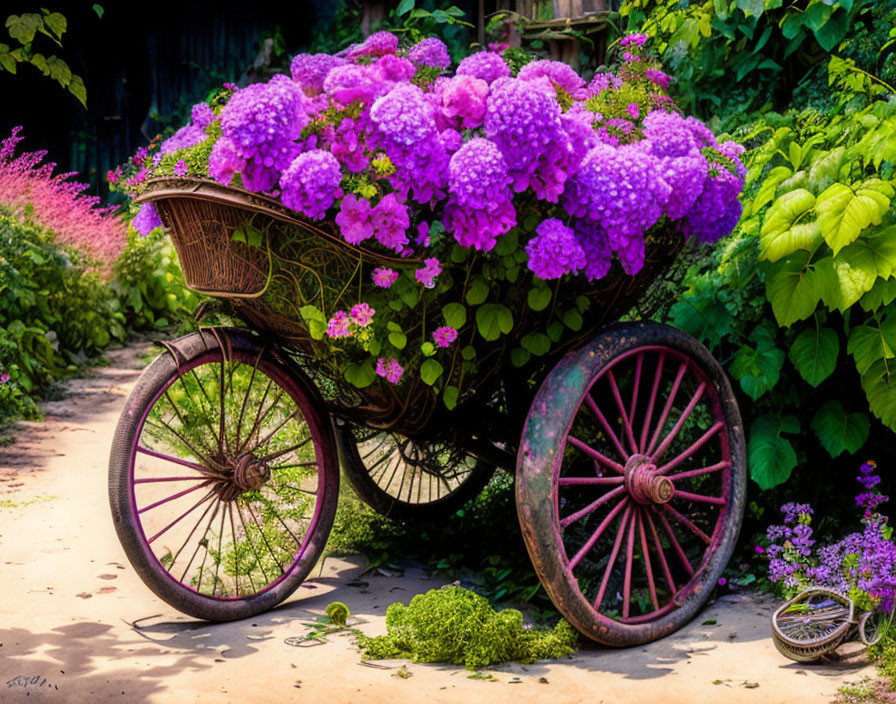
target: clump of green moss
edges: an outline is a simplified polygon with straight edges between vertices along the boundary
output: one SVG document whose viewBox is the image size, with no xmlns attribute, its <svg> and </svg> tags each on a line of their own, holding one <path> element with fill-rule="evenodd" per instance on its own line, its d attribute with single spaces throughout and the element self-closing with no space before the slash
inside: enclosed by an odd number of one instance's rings
<svg viewBox="0 0 896 704">
<path fill-rule="evenodd" d="M 543 631 L 523 628 L 522 613 L 514 609 L 495 611 L 484 597 L 461 587 L 448 586 L 415 596 L 407 607 L 399 603 L 390 605 L 386 614 L 387 635 L 372 638 L 362 637 L 360 643 L 366 656 L 373 659 L 404 658 L 423 663 L 438 662 L 463 665 L 469 670 L 474 671 L 492 664 L 511 661 L 526 663 L 544 659 L 555 659 L 574 652 L 578 633 L 563 619 L 551 630 Z"/>
</svg>

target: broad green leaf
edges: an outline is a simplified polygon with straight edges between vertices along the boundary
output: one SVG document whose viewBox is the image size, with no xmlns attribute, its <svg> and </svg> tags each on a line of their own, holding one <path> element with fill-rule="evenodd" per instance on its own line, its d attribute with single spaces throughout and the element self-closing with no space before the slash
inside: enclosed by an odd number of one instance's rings
<svg viewBox="0 0 896 704">
<path fill-rule="evenodd" d="M 786 423 L 776 415 L 767 413 L 756 418 L 751 427 L 748 445 L 748 459 L 751 478 L 764 490 L 772 488 L 785 482 L 797 464 L 796 454 L 790 441 L 782 437 L 782 432 L 789 432 L 793 427 L 793 417 L 786 418 Z"/>
<path fill-rule="evenodd" d="M 381 353 L 382 349 L 382 344 L 378 341 L 380 340 L 372 339 L 367 342 L 367 351 L 373 356 L 377 356 Z"/>
<path fill-rule="evenodd" d="M 844 147 L 839 147 L 824 156 L 814 160 L 809 170 L 808 185 L 811 191 L 817 195 L 823 192 L 832 185 L 839 180 L 839 174 L 844 164 L 846 151 Z"/>
<path fill-rule="evenodd" d="M 743 13 L 747 17 L 760 17 L 763 13 L 765 9 L 764 0 L 737 0 L 737 6 Z"/>
<path fill-rule="evenodd" d="M 816 222 L 794 224 L 790 229 L 761 237 L 760 241 L 761 259 L 774 262 L 799 250 L 803 250 L 813 254 L 823 241 L 820 229 Z"/>
<path fill-rule="evenodd" d="M 409 12 L 413 9 L 415 4 L 415 0 L 402 0 L 398 6 L 395 12 L 396 17 L 401 17 Z"/>
<path fill-rule="evenodd" d="M 43 21 L 47 28 L 55 35 L 58 40 L 67 31 L 67 21 L 64 15 L 54 12 L 44 16 Z"/>
<path fill-rule="evenodd" d="M 431 386 L 435 383 L 444 371 L 443 366 L 436 360 L 431 358 L 424 361 L 420 367 L 420 375 L 423 382 Z"/>
<path fill-rule="evenodd" d="M 823 2 L 817 2 L 809 7 L 805 13 L 804 22 L 806 26 L 814 32 L 822 28 L 828 21 L 831 16 L 833 8 L 830 5 Z"/>
<path fill-rule="evenodd" d="M 468 257 L 470 253 L 470 249 L 459 245 L 454 245 L 451 251 L 450 256 L 452 263 L 461 263 L 465 261 Z"/>
<path fill-rule="evenodd" d="M 775 195 L 779 198 L 789 193 L 802 189 L 804 190 L 808 184 L 808 176 L 806 170 L 799 170 L 786 179 L 782 181 L 776 190 Z M 791 143 L 790 148 L 792 156 L 795 148 L 798 159 L 803 159 L 810 149 L 808 145 L 801 150 L 795 143 Z"/>
<path fill-rule="evenodd" d="M 80 76 L 74 75 L 71 80 L 68 87 L 69 91 L 81 102 L 84 107 L 86 107 L 86 88 Z"/>
<path fill-rule="evenodd" d="M 742 388 L 754 401 L 777 384 L 782 366 L 786 355 L 781 349 L 777 348 L 773 337 L 766 327 L 760 325 L 755 328 L 749 338 L 757 346 L 742 345 L 736 353 L 729 369 L 732 376 L 739 380 Z"/>
<path fill-rule="evenodd" d="M 871 224 L 880 224 L 882 216 L 888 208 L 893 191 L 889 186 L 882 190 L 877 187 L 882 182 L 868 182 L 853 188 L 841 183 L 835 183 L 824 191 L 818 198 L 816 204 L 819 225 L 823 236 L 835 254 L 852 242 Z"/>
<path fill-rule="evenodd" d="M 872 413 L 886 426 L 892 430 L 896 431 L 896 365 L 892 360 L 879 359 L 861 376 L 862 387 L 866 394 Z"/>
<path fill-rule="evenodd" d="M 547 333 L 550 339 L 554 342 L 559 342 L 562 337 L 564 329 L 563 323 L 559 321 L 555 321 L 548 326 Z"/>
<path fill-rule="evenodd" d="M 471 284 L 466 293 L 466 302 L 470 305 L 478 305 L 484 302 L 488 296 L 489 291 L 489 287 L 485 280 L 481 277 L 477 277 Z"/>
<path fill-rule="evenodd" d="M 853 328 L 850 333 L 847 345 L 847 352 L 853 356 L 859 373 L 863 376 L 873 364 L 880 360 L 888 360 L 894 357 L 893 349 L 888 343 L 883 330 L 879 327 L 872 325 L 860 325 Z"/>
<path fill-rule="evenodd" d="M 766 176 L 762 182 L 754 198 L 748 202 L 745 208 L 750 213 L 757 213 L 766 205 L 775 199 L 776 191 L 779 184 L 790 177 L 793 173 L 791 169 L 785 166 L 779 166 L 772 169 Z"/>
<path fill-rule="evenodd" d="M 531 309 L 535 311 L 540 311 L 545 309 L 549 304 L 552 297 L 552 293 L 550 289 L 546 287 L 539 287 L 529 290 L 527 298 L 528 304 Z"/>
<path fill-rule="evenodd" d="M 845 12 L 837 12 L 831 16 L 819 29 L 813 32 L 817 42 L 826 52 L 832 52 L 835 48 L 844 38 L 849 27 L 849 14 Z"/>
<path fill-rule="evenodd" d="M 43 55 L 39 53 L 34 53 L 29 61 L 42 72 L 45 76 L 49 73 L 48 71 L 46 59 Z"/>
<path fill-rule="evenodd" d="M 522 367 L 531 359 L 531 353 L 524 349 L 518 347 L 511 350 L 511 362 L 514 367 Z"/>
<path fill-rule="evenodd" d="M 72 78 L 72 73 L 65 61 L 55 56 L 49 56 L 47 59 L 47 68 L 50 77 L 58 81 L 62 87 L 68 87 Z"/>
<path fill-rule="evenodd" d="M 839 353 L 839 340 L 835 331 L 825 327 L 816 328 L 812 327 L 801 332 L 796 338 L 792 344 L 788 355 L 791 362 L 806 382 L 815 388 L 834 371 Z"/>
<path fill-rule="evenodd" d="M 475 317 L 477 328 L 481 336 L 487 341 L 493 341 L 498 339 L 500 335 L 509 333 L 513 327 L 513 317 L 511 311 L 506 307 L 500 304 L 491 303 L 482 305 L 477 309 Z"/>
<path fill-rule="evenodd" d="M 761 259 L 776 261 L 800 248 L 807 248 L 801 245 L 807 243 L 807 238 L 812 236 L 812 232 L 803 227 L 794 234 L 793 230 L 797 224 L 815 206 L 815 197 L 806 189 L 797 189 L 786 194 L 775 200 L 767 214 L 760 235 Z"/>
<path fill-rule="evenodd" d="M 459 393 L 458 387 L 451 385 L 445 387 L 442 396 L 443 401 L 446 407 L 450 410 L 452 410 L 456 407 Z"/>
<path fill-rule="evenodd" d="M 807 318 L 813 313 L 821 297 L 821 286 L 815 270 L 807 265 L 810 254 L 798 251 L 796 254 L 776 262 L 772 267 L 766 281 L 766 295 L 772 306 L 773 312 L 779 324 L 786 327 L 799 320 Z"/>
<path fill-rule="evenodd" d="M 835 258 L 835 263 L 839 261 L 848 261 L 854 267 L 880 278 L 887 279 L 896 271 L 896 226 L 890 226 L 877 233 L 861 237 L 843 249 Z"/>
<path fill-rule="evenodd" d="M 389 341 L 392 346 L 399 350 L 404 349 L 407 343 L 407 339 L 405 335 L 401 333 L 393 332 L 394 333 L 389 333 L 388 338 Z"/>
<path fill-rule="evenodd" d="M 867 414 L 858 412 L 847 414 L 839 400 L 830 400 L 821 406 L 812 419 L 811 426 L 816 433 L 822 445 L 833 459 L 845 451 L 850 454 L 856 453 L 864 444 L 868 437 L 870 424 Z"/>
<path fill-rule="evenodd" d="M 28 13 L 20 15 L 11 15 L 7 17 L 5 25 L 8 30 L 11 37 L 17 40 L 23 45 L 32 42 L 35 34 L 43 25 L 43 20 L 41 15 L 33 13 Z"/>
<path fill-rule="evenodd" d="M 453 302 L 445 305 L 442 310 L 445 321 L 447 325 L 459 330 L 466 323 L 467 317 L 467 312 L 465 307 L 459 303 Z"/>
<path fill-rule="evenodd" d="M 362 364 L 352 363 L 348 363 L 344 371 L 344 376 L 347 381 L 357 388 L 365 388 L 374 382 L 377 378 L 372 359 L 366 359 Z"/>
<path fill-rule="evenodd" d="M 832 258 L 825 258 L 817 263 L 818 268 L 826 270 L 829 265 L 836 281 L 837 289 L 835 294 L 825 295 L 829 292 L 823 292 L 824 303 L 830 308 L 835 308 L 844 311 L 855 303 L 867 292 L 871 290 L 877 277 L 876 269 L 867 256 L 863 259 L 839 256 Z M 843 249 L 841 255 L 847 250 Z"/>
<path fill-rule="evenodd" d="M 472 360 L 477 356 L 475 347 L 468 345 L 462 348 L 462 358 L 465 360 Z"/>
<path fill-rule="evenodd" d="M 15 60 L 9 52 L 0 52 L 0 66 L 10 73 L 15 74 L 17 69 Z"/>
<path fill-rule="evenodd" d="M 312 305 L 305 305 L 300 308 L 299 311 L 305 322 L 308 328 L 309 333 L 312 339 L 319 340 L 323 338 L 327 327 L 327 320 L 322 311 Z"/>
<path fill-rule="evenodd" d="M 894 300 L 896 300 L 896 276 L 886 280 L 878 279 L 870 291 L 863 296 L 859 303 L 863 310 L 867 312 L 873 311 L 888 305 Z"/>
<path fill-rule="evenodd" d="M 397 322 L 391 321 L 387 321 L 387 330 L 390 332 L 403 332 L 401 326 Z"/>
<path fill-rule="evenodd" d="M 780 26 L 783 36 L 787 39 L 794 39 L 803 27 L 803 13 L 799 12 L 790 12 L 785 17 Z"/>
<path fill-rule="evenodd" d="M 421 344 L 421 351 L 424 356 L 430 357 L 434 355 L 437 351 L 435 345 L 431 342 L 428 341 Z"/>
<path fill-rule="evenodd" d="M 673 305 L 670 311 L 673 325 L 681 329 L 705 343 L 709 348 L 715 348 L 732 330 L 732 318 L 731 314 L 723 302 L 719 299 L 717 290 L 712 292 L 695 296 L 686 295 L 677 303 Z"/>
<path fill-rule="evenodd" d="M 544 356 L 550 349 L 551 345 L 551 341 L 549 337 L 543 333 L 535 332 L 523 336 L 520 341 L 521 346 L 526 350 L 537 356 Z"/>
<path fill-rule="evenodd" d="M 102 5 L 98 4 L 94 4 L 93 3 L 92 8 L 99 18 L 102 19 L 102 18 L 104 14 L 104 9 Z"/>
</svg>

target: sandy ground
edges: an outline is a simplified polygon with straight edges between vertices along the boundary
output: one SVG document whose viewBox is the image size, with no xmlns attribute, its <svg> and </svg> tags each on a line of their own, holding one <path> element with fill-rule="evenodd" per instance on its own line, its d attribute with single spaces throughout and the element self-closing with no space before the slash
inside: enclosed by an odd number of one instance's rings
<svg viewBox="0 0 896 704">
<path fill-rule="evenodd" d="M 111 366 L 95 369 L 88 378 L 70 382 L 65 400 L 45 404 L 46 423 L 21 425 L 16 444 L 0 450 L 0 703 L 42 700 L 61 702 L 328 702 L 520 702 L 537 701 L 602 703 L 647 702 L 828 703 L 842 682 L 874 673 L 860 654 L 835 664 L 801 665 L 780 657 L 770 640 L 769 617 L 775 602 L 750 594 L 724 596 L 680 632 L 645 647 L 617 650 L 588 646 L 566 660 L 523 666 L 515 664 L 491 669 L 492 680 L 470 679 L 462 668 L 397 662 L 362 663 L 350 637 L 337 634 L 321 645 L 299 647 L 288 639 L 308 633 L 308 626 L 334 599 L 348 603 L 354 615 L 350 623 L 371 635 L 385 632 L 384 612 L 388 605 L 445 583 L 412 570 L 398 577 L 366 572 L 363 558 L 330 559 L 284 605 L 249 621 L 224 624 L 200 623 L 176 612 L 153 595 L 132 571 L 115 536 L 107 503 L 106 466 L 114 425 L 140 367 L 138 347 L 110 352 Z"/>
</svg>

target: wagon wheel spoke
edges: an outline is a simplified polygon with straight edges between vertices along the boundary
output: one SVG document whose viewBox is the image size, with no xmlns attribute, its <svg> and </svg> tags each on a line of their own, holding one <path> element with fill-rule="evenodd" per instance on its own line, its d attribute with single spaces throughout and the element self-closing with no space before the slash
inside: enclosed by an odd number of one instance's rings
<svg viewBox="0 0 896 704">
<path fill-rule="evenodd" d="M 687 363 L 683 361 L 680 365 L 667 400 L 661 413 L 660 417 L 645 453 L 647 455 L 652 455 L 655 446 L 661 434 L 667 419 L 676 399 L 677 394 L 683 378 L 687 370 Z"/>
<path fill-rule="evenodd" d="M 609 438 L 613 444 L 620 458 L 624 461 L 628 455 L 621 443 L 617 435 L 613 430 L 607 420 L 590 393 L 585 396 L 585 403 L 600 423 Z"/>
<path fill-rule="evenodd" d="M 626 439 L 628 440 L 632 453 L 637 453 L 637 445 L 634 438 L 632 423 L 632 417 L 627 413 L 612 369 L 608 369 L 607 376 L 616 405 L 620 415 Z M 620 451 L 620 456 L 624 458 L 629 454 L 619 447 Z"/>
<path fill-rule="evenodd" d="M 644 526 L 644 512 L 643 508 L 639 507 L 638 512 L 638 528 L 640 539 L 640 543 L 651 602 L 655 611 L 660 608 L 658 603 L 656 587 L 654 580 L 648 546 L 646 532 Z M 674 585 L 670 585 L 674 589 Z"/>
<path fill-rule="evenodd" d="M 647 438 L 651 424 L 654 407 L 660 387 L 665 358 L 665 353 L 661 353 L 658 359 L 651 392 L 642 428 L 639 444 L 639 452 L 643 455 L 647 450 Z"/>
<path fill-rule="evenodd" d="M 621 519 L 613 545 L 594 604 L 594 609 L 599 609 L 603 601 L 608 583 L 618 556 L 627 524 L 632 512 L 632 507 L 628 505 Z"/>
</svg>

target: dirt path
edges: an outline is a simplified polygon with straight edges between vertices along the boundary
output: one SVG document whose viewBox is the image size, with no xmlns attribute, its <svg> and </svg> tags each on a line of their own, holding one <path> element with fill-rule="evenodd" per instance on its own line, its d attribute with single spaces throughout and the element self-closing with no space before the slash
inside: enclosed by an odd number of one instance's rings
<svg viewBox="0 0 896 704">
<path fill-rule="evenodd" d="M 829 701 L 840 684 L 874 672 L 859 658 L 835 665 L 802 666 L 780 657 L 769 638 L 769 618 L 774 602 L 754 596 L 725 596 L 680 632 L 645 647 L 617 651 L 588 646 L 567 660 L 528 666 L 512 665 L 494 669 L 492 681 L 469 679 L 467 672 L 451 666 L 406 664 L 410 678 L 397 677 L 401 661 L 363 665 L 349 638 L 337 635 L 322 645 L 302 648 L 289 645 L 286 639 L 309 632 L 304 625 L 335 599 L 347 603 L 354 613 L 353 624 L 369 634 L 383 633 L 385 606 L 444 583 L 414 571 L 397 578 L 366 574 L 362 559 L 327 559 L 322 570 L 281 607 L 248 621 L 215 625 L 186 618 L 156 598 L 133 573 L 114 534 L 106 496 L 106 464 L 113 430 L 125 398 L 139 373 L 139 355 L 146 345 L 110 352 L 110 365 L 68 385 L 68 398 L 45 405 L 46 423 L 22 424 L 17 443 L 0 451 L 0 703 L 41 700 L 61 702 L 328 702 L 531 702 L 683 702 L 816 703 Z"/>
</svg>

